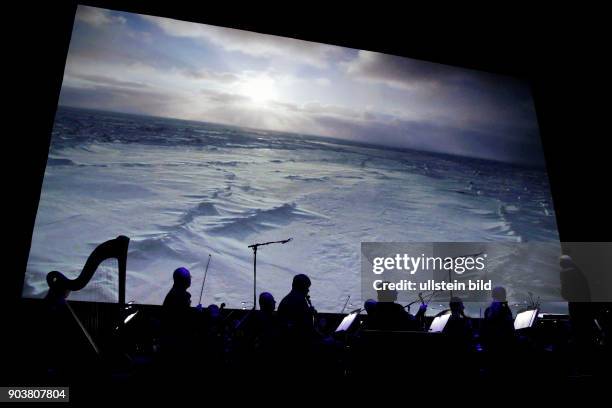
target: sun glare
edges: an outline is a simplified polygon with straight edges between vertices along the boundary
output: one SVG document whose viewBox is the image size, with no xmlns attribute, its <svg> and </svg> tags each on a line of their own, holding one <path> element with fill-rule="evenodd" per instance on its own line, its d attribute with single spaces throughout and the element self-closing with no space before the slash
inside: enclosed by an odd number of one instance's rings
<svg viewBox="0 0 612 408">
<path fill-rule="evenodd" d="M 259 77 L 257 78 L 252 78 L 245 81 L 240 92 L 250 98 L 254 102 L 260 104 L 267 102 L 278 97 L 274 79 L 263 77 Z"/>
</svg>

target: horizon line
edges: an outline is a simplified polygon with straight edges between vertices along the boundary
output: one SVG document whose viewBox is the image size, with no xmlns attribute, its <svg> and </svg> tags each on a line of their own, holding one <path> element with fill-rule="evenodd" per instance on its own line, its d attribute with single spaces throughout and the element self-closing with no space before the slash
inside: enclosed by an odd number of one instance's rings
<svg viewBox="0 0 612 408">
<path fill-rule="evenodd" d="M 464 155 L 447 152 L 381 144 L 360 141 L 344 138 L 306 133 L 293 132 L 243 126 L 227 123 L 210 121 L 199 119 L 187 119 L 168 116 L 162 116 L 145 113 L 138 113 L 96 108 L 92 108 L 62 104 L 58 103 L 57 108 L 64 108 L 95 111 L 109 113 L 161 119 L 217 125 L 262 132 L 303 136 L 326 139 L 376 148 L 383 150 L 390 150 L 405 151 L 454 157 L 473 160 L 477 160 L 527 168 L 534 168 L 544 170 L 548 173 L 547 165 L 543 157 L 542 164 L 532 164 L 521 162 L 507 161 L 485 157 Z"/>
</svg>

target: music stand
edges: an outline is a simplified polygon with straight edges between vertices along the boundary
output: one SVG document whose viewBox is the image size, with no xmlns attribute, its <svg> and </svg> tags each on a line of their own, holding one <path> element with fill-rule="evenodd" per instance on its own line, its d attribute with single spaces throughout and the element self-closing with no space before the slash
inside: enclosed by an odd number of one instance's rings
<svg viewBox="0 0 612 408">
<path fill-rule="evenodd" d="M 519 330 L 528 328 L 532 327 L 538 315 L 538 309 L 532 309 L 534 310 L 529 310 L 517 314 L 514 323 L 514 329 Z"/>
<path fill-rule="evenodd" d="M 439 333 L 443 331 L 452 313 L 448 313 L 434 318 L 432 322 L 428 331 L 428 332 L 433 333 Z"/>
<path fill-rule="evenodd" d="M 354 311 L 343 318 L 343 319 L 337 328 L 336 327 L 335 333 L 343 332 L 347 332 L 354 322 L 359 313 L 358 311 Z"/>
</svg>

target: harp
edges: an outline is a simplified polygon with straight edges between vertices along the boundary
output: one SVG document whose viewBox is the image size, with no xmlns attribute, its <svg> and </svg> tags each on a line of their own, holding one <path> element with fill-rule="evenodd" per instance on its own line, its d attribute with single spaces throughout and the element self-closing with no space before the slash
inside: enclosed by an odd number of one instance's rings
<svg viewBox="0 0 612 408">
<path fill-rule="evenodd" d="M 49 291 L 59 293 L 67 290 L 72 291 L 77 291 L 83 289 L 90 281 L 101 263 L 107 259 L 114 258 L 118 260 L 118 302 L 120 311 L 124 310 L 125 306 L 126 270 L 128 248 L 130 239 L 122 235 L 114 239 L 109 240 L 97 246 L 89 256 L 80 274 L 75 279 L 70 279 L 62 273 L 58 271 L 52 271 L 48 273 L 46 279 L 49 287 Z M 99 349 L 82 323 L 76 315 L 68 303 L 65 304 L 93 348 L 98 355 Z"/>
<path fill-rule="evenodd" d="M 125 306 L 125 291 L 126 273 L 127 255 L 129 243 L 129 238 L 125 236 L 119 236 L 116 238 L 105 242 L 97 246 L 88 258 L 80 274 L 75 279 L 69 279 L 65 275 L 58 271 L 52 271 L 48 273 L 46 279 L 50 290 L 55 290 L 60 291 L 64 290 L 77 291 L 83 289 L 89 282 L 97 269 L 102 262 L 107 259 L 114 258 L 118 259 L 118 276 L 119 280 L 118 287 L 118 301 L 120 309 Z"/>
</svg>

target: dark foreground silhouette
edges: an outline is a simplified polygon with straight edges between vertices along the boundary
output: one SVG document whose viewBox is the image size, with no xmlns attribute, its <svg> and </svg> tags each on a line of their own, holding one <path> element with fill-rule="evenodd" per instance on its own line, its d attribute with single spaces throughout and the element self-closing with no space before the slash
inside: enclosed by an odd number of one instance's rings
<svg viewBox="0 0 612 408">
<path fill-rule="evenodd" d="M 71 280 L 57 270 L 48 274 L 49 291 L 44 301 L 24 301 L 19 314 L 21 324 L 14 330 L 20 335 L 13 374 L 17 382 L 32 384 L 73 384 L 78 389 L 89 389 L 103 386 L 141 398 L 140 392 L 152 396 L 157 392 L 214 384 L 219 381 L 243 381 L 251 383 L 276 383 L 306 378 L 328 384 L 371 378 L 374 372 L 378 380 L 395 381 L 409 375 L 413 383 L 430 381 L 441 376 L 452 375 L 456 381 L 505 383 L 515 381 L 526 373 L 539 379 L 581 382 L 606 378 L 609 373 L 604 361 L 609 352 L 610 308 L 608 304 L 584 304 L 570 303 L 570 318 L 540 319 L 531 327 L 517 331 L 513 325 L 513 315 L 507 303 L 505 288 L 493 288 L 492 301 L 481 320 L 465 316 L 462 299 L 453 296 L 449 301 L 448 320 L 441 332 L 429 332 L 430 318 L 425 316 L 427 305 L 423 300 L 415 317 L 397 302 L 397 292 L 378 292 L 378 300 L 368 300 L 351 325 L 341 332 L 336 329 L 345 315 L 317 313 L 309 295 L 312 283 L 308 275 L 295 275 L 277 309 L 274 293 L 259 293 L 259 310 L 225 310 L 225 304 L 191 307 L 191 274 L 187 268 L 179 267 L 172 274 L 174 282 L 161 306 L 125 305 L 125 268 L 129 238 L 120 236 L 99 246 L 88 259 L 80 275 Z M 98 304 L 67 301 L 71 292 L 85 288 L 100 263 L 109 257 L 119 259 L 119 298 L 117 304 Z M 563 276 L 575 278 L 567 259 L 562 257 Z M 597 330 L 589 323 L 596 318 Z"/>
</svg>

